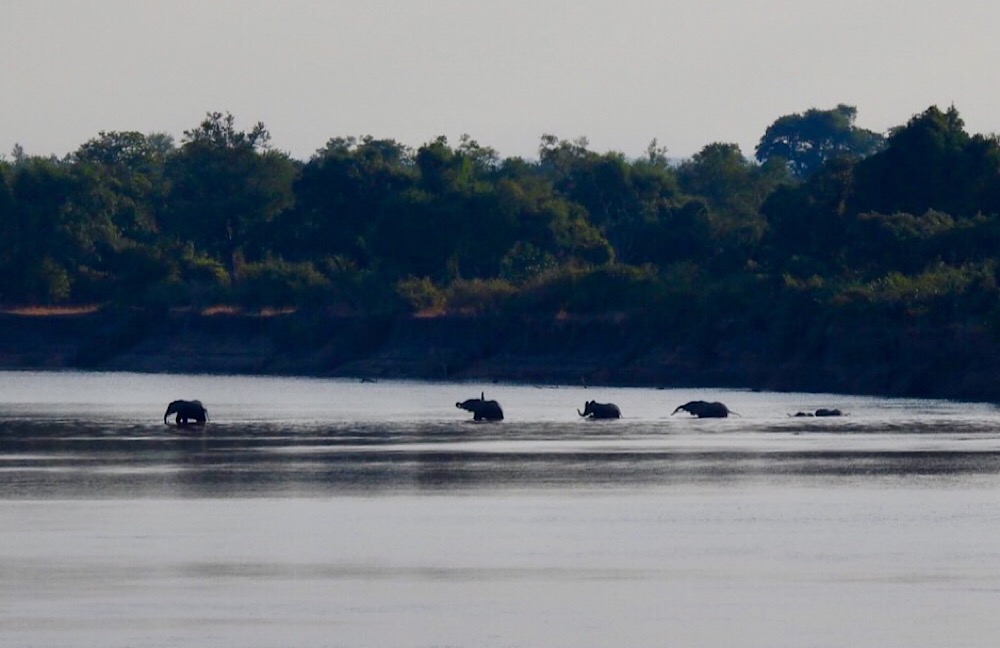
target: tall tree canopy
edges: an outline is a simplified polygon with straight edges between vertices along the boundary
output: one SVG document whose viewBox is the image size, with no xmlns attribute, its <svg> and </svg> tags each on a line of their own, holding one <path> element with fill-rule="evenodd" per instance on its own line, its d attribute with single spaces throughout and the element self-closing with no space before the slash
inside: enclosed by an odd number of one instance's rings
<svg viewBox="0 0 1000 648">
<path fill-rule="evenodd" d="M 931 300 L 948 293 L 947 308 L 982 321 L 984 304 L 1000 304 L 1000 143 L 995 136 L 968 135 L 956 110 L 932 107 L 891 132 L 879 150 L 880 137 L 855 127 L 852 106 L 779 118 L 763 139 L 759 162 L 744 157 L 737 145 L 714 142 L 676 166 L 654 142 L 642 158 L 592 151 L 586 141 L 543 136 L 537 161 L 507 158 L 465 136 L 454 146 L 441 136 L 413 150 L 391 139 L 335 138 L 303 164 L 272 148 L 263 123 L 239 130 L 232 115 L 212 112 L 175 147 L 169 136 L 104 131 L 63 160 L 28 156 L 20 149 L 0 169 L 0 301 L 109 303 L 159 307 L 178 305 L 306 306 L 346 313 L 378 313 L 446 309 L 474 312 L 483 304 L 543 313 L 656 312 L 674 325 L 693 327 L 709 343 L 719 331 L 716 323 L 754 316 L 761 325 L 785 304 L 906 303 L 902 313 L 932 311 Z"/>
<path fill-rule="evenodd" d="M 863 158 L 879 150 L 884 142 L 880 134 L 854 126 L 858 110 L 853 106 L 839 104 L 836 108 L 825 110 L 812 108 L 803 113 L 796 113 L 780 117 L 768 127 L 755 150 L 757 161 L 764 162 L 778 157 L 787 163 L 792 174 L 799 179 L 805 179 L 813 175 L 827 160 L 838 157 Z"/>
<path fill-rule="evenodd" d="M 168 166 L 168 176 L 171 182 L 170 206 L 166 212 L 163 225 L 165 230 L 219 257 L 226 265 L 233 280 L 237 280 L 239 261 L 247 253 L 261 254 L 263 226 L 293 204 L 292 188 L 298 168 L 286 154 L 269 148 L 270 132 L 259 122 L 249 131 L 240 131 L 235 128 L 233 115 L 215 112 L 208 115 L 198 128 L 184 132 L 183 144 Z"/>
<path fill-rule="evenodd" d="M 896 211 L 918 214 L 933 209 L 961 217 L 970 217 L 979 212 L 996 213 L 1000 210 L 1000 146 L 995 136 L 969 135 L 957 110 L 953 106 L 945 111 L 933 106 L 914 117 L 906 124 L 891 131 L 884 151 L 859 164 L 853 205 L 856 210 L 889 213 Z"/>
</svg>

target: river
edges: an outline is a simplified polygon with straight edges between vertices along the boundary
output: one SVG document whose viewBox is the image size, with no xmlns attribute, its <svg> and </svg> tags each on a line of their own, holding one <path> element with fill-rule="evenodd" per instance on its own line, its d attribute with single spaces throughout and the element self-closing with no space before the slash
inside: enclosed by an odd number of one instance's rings
<svg viewBox="0 0 1000 648">
<path fill-rule="evenodd" d="M 0 371 L 0 645 L 29 647 L 306 646 L 788 646 L 988 646 L 1000 635 L 1000 414 L 994 405 L 812 394 L 404 382 L 363 382 L 299 378 Z M 211 418 L 205 427 L 180 429 L 162 423 L 166 403 L 176 398 L 201 398 Z M 483 392 L 502 403 L 505 421 L 475 424 L 455 403 Z M 714 420 L 671 414 L 678 405 L 693 399 L 722 400 L 740 416 Z M 591 399 L 618 403 L 624 416 L 618 421 L 581 421 L 575 410 Z M 788 415 L 824 407 L 841 408 L 840 418 L 797 418 Z"/>
</svg>

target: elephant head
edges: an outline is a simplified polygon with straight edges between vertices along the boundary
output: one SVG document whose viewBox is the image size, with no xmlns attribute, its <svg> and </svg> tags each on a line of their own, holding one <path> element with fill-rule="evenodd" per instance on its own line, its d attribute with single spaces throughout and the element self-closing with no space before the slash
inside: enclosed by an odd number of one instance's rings
<svg viewBox="0 0 1000 648">
<path fill-rule="evenodd" d="M 676 408 L 671 416 L 679 411 L 686 411 L 699 418 L 725 418 L 731 413 L 736 414 L 732 412 L 721 402 L 691 401 Z"/>
<path fill-rule="evenodd" d="M 491 421 L 496 421 L 503 420 L 504 416 L 501 408 L 498 402 L 494 400 L 485 400 L 483 391 L 479 399 L 470 399 L 456 403 L 456 407 L 473 413 L 473 420 L 478 421 L 484 420 Z"/>
<path fill-rule="evenodd" d="M 208 414 L 207 410 L 199 400 L 176 400 L 170 402 L 164 415 L 164 423 L 167 424 L 167 418 L 172 414 L 176 415 L 175 420 L 177 425 L 186 425 L 191 421 L 201 424 L 206 422 L 208 418 Z"/>
<path fill-rule="evenodd" d="M 616 419 L 621 417 L 621 412 L 617 405 L 610 403 L 599 403 L 595 401 L 587 401 L 582 412 L 578 409 L 578 414 L 582 417 L 589 417 L 592 419 Z"/>
</svg>

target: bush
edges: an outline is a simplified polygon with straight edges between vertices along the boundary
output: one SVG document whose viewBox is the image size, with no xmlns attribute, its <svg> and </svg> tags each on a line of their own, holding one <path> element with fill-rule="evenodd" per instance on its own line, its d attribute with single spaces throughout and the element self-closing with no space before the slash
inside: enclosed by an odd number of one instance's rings
<svg viewBox="0 0 1000 648">
<path fill-rule="evenodd" d="M 554 256 L 530 243 L 519 241 L 505 254 L 501 261 L 501 278 L 511 283 L 520 285 L 531 279 L 556 266 L 556 261 Z"/>
<path fill-rule="evenodd" d="M 499 279 L 473 279 L 471 280 L 457 280 L 448 287 L 445 298 L 446 307 L 449 311 L 467 314 L 480 314 L 501 311 L 517 292 L 516 288 L 506 281 Z"/>
<path fill-rule="evenodd" d="M 278 258 L 270 258 L 261 262 L 245 264 L 241 269 L 238 286 L 235 291 L 235 295 L 240 304 L 254 308 L 271 307 L 288 307 L 320 303 L 330 283 L 328 279 L 314 267 L 312 262 L 290 263 Z"/>
<path fill-rule="evenodd" d="M 56 303 L 68 299 L 71 293 L 71 283 L 69 275 L 64 267 L 50 257 L 46 256 L 41 261 L 34 269 L 31 278 L 33 285 L 33 293 L 47 303 Z"/>
<path fill-rule="evenodd" d="M 445 297 L 441 290 L 427 277 L 417 278 L 413 276 L 398 282 L 396 286 L 397 293 L 413 312 L 430 312 L 439 311 L 443 308 Z"/>
<path fill-rule="evenodd" d="M 608 264 L 595 268 L 582 268 L 574 266 L 564 266 L 544 273 L 526 284 L 519 299 L 521 307 L 527 310 L 540 310 L 558 313 L 593 314 L 621 312 L 644 311 L 653 303 L 661 299 L 665 285 L 652 266 L 639 267 L 622 264 Z"/>
</svg>

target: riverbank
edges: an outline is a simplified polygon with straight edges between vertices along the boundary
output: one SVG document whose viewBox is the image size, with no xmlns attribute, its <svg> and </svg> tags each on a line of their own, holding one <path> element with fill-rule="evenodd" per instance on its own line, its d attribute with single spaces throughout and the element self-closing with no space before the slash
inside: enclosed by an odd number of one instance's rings
<svg viewBox="0 0 1000 648">
<path fill-rule="evenodd" d="M 545 318 L 517 316 L 473 317 L 340 317 L 314 313 L 169 312 L 80 310 L 63 313 L 0 313 L 0 369 L 71 369 L 158 372 L 295 375 L 370 378 L 674 387 L 695 386 L 943 398 L 1000 402 L 1000 344 L 976 328 L 910 328 L 894 333 L 877 324 L 850 327 L 825 326 L 803 335 L 733 326 L 713 331 L 685 331 L 635 317 Z"/>
</svg>

